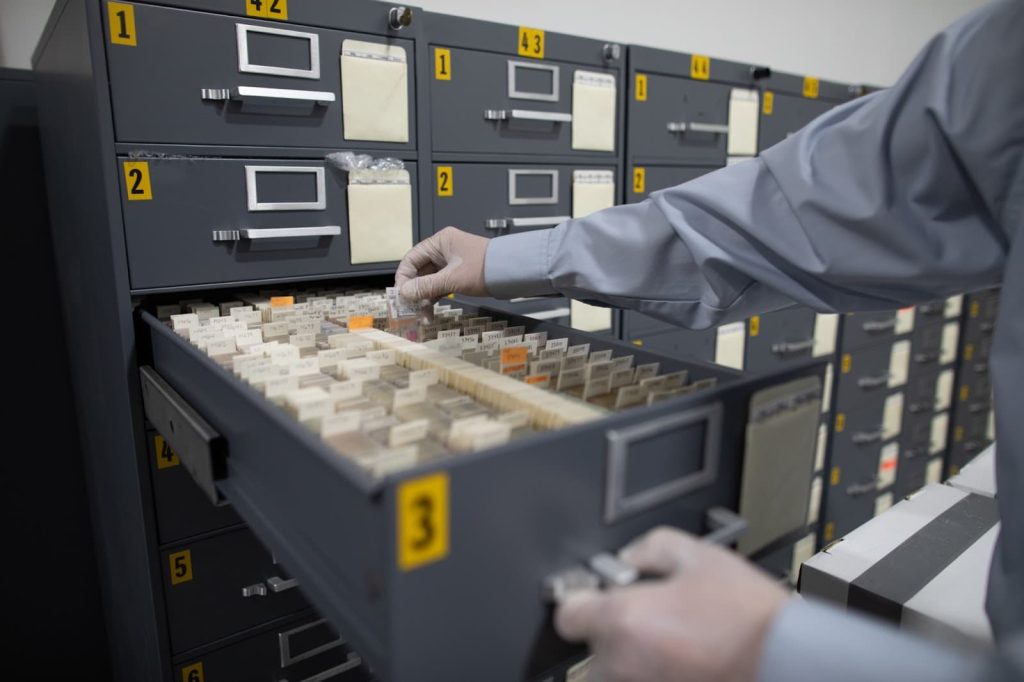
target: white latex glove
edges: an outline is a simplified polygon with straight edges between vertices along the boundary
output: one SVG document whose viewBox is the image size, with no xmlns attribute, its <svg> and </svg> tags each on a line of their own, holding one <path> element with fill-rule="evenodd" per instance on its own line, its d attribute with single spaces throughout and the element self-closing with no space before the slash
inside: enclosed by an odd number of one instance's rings
<svg viewBox="0 0 1024 682">
<path fill-rule="evenodd" d="M 620 558 L 644 573 L 660 575 L 664 578 L 601 593 L 588 591 L 572 594 L 556 609 L 555 626 L 566 640 L 587 642 L 595 655 L 590 678 L 606 682 L 754 682 L 763 642 L 773 620 L 787 600 L 787 592 L 751 564 L 724 548 L 701 543 L 697 538 L 674 529 L 657 528 L 620 551 Z"/>
<path fill-rule="evenodd" d="M 396 272 L 396 284 L 402 297 L 410 301 L 434 301 L 450 293 L 459 293 L 472 296 L 488 296 L 484 280 L 484 260 L 489 239 L 464 232 L 453 227 L 447 227 L 436 234 L 414 246 L 401 261 Z"/>
</svg>

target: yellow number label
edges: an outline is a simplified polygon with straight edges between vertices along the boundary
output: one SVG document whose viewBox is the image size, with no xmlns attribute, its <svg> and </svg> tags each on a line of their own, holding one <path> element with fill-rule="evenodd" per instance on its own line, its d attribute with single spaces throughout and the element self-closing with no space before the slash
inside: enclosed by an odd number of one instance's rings
<svg viewBox="0 0 1024 682">
<path fill-rule="evenodd" d="M 841 476 L 841 472 L 840 467 L 836 466 L 832 468 L 830 478 L 830 483 L 834 486 L 839 484 Z"/>
<path fill-rule="evenodd" d="M 438 473 L 404 482 L 398 488 L 396 502 L 398 564 L 401 570 L 409 571 L 440 560 L 447 556 L 449 549 L 449 481 L 447 473 Z"/>
<path fill-rule="evenodd" d="M 973 357 L 974 351 L 974 346 L 970 343 L 965 344 L 963 352 L 964 360 L 971 361 Z"/>
<path fill-rule="evenodd" d="M 246 14 L 250 16 L 286 21 L 288 17 L 287 0 L 246 0 Z"/>
<path fill-rule="evenodd" d="M 710 69 L 711 61 L 709 56 L 695 54 L 691 56 L 691 78 L 699 80 L 708 80 L 710 76 Z"/>
<path fill-rule="evenodd" d="M 181 671 L 181 682 L 205 682 L 203 666 L 202 662 L 196 662 L 198 663 L 183 667 Z"/>
<path fill-rule="evenodd" d="M 949 470 L 949 475 L 950 477 L 955 476 L 960 473 L 960 467 L 956 465 L 950 465 Z"/>
<path fill-rule="evenodd" d="M 760 317 L 755 315 L 750 318 L 749 323 L 749 335 L 752 337 L 756 337 L 759 335 Z"/>
<path fill-rule="evenodd" d="M 631 341 L 632 344 L 638 347 L 643 347 L 644 343 L 642 339 L 636 339 Z"/>
<path fill-rule="evenodd" d="M 837 413 L 836 417 L 835 426 L 835 431 L 840 434 L 845 428 L 845 413 Z"/>
<path fill-rule="evenodd" d="M 834 522 L 829 522 L 825 524 L 824 535 L 824 541 L 828 542 L 832 541 L 834 537 L 835 527 Z"/>
<path fill-rule="evenodd" d="M 633 174 L 632 191 L 636 194 L 643 194 L 645 191 L 645 167 L 634 167 Z"/>
<path fill-rule="evenodd" d="M 645 74 L 637 73 L 635 77 L 635 100 L 642 102 L 647 100 L 647 75 Z"/>
<path fill-rule="evenodd" d="M 841 363 L 841 370 L 843 374 L 848 374 L 852 369 L 852 358 L 851 354 L 847 353 L 842 356 Z"/>
<path fill-rule="evenodd" d="M 977 301 L 972 301 L 970 307 L 969 314 L 971 318 L 976 318 L 980 311 L 980 303 Z"/>
<path fill-rule="evenodd" d="M 449 197 L 453 196 L 453 168 L 450 166 L 438 166 L 436 182 L 437 188 L 437 196 L 442 197 Z"/>
<path fill-rule="evenodd" d="M 969 385 L 963 385 L 960 390 L 960 401 L 965 403 L 968 399 L 970 394 Z"/>
<path fill-rule="evenodd" d="M 958 442 L 958 443 L 962 441 L 964 436 L 964 430 L 963 426 L 959 425 L 954 428 L 954 442 Z"/>
<path fill-rule="evenodd" d="M 518 38 L 518 55 L 539 59 L 544 59 L 545 45 L 545 33 L 543 30 L 524 27 L 519 27 Z"/>
<path fill-rule="evenodd" d="M 435 48 L 434 54 L 435 74 L 435 79 L 440 80 L 451 80 L 451 54 L 449 49 L 445 48 Z"/>
<path fill-rule="evenodd" d="M 118 2 L 108 2 L 108 12 L 110 39 L 112 44 L 136 46 L 137 42 L 134 15 L 134 5 Z"/>
<path fill-rule="evenodd" d="M 802 90 L 804 98 L 818 99 L 820 82 L 818 78 L 810 76 L 805 76 L 803 80 L 803 88 Z"/>
<path fill-rule="evenodd" d="M 147 201 L 152 199 L 149 169 L 148 162 L 135 162 L 125 161 L 123 165 L 126 186 L 127 198 L 130 201 Z"/>
<path fill-rule="evenodd" d="M 771 91 L 766 91 L 763 93 L 762 106 L 762 113 L 767 116 L 773 114 L 774 93 Z"/>
<path fill-rule="evenodd" d="M 180 464 L 179 458 L 162 436 L 156 435 L 154 439 L 157 467 L 159 469 L 164 469 L 174 467 Z"/>
<path fill-rule="evenodd" d="M 169 554 L 170 580 L 172 585 L 176 585 L 193 580 L 193 576 L 190 549 Z"/>
</svg>

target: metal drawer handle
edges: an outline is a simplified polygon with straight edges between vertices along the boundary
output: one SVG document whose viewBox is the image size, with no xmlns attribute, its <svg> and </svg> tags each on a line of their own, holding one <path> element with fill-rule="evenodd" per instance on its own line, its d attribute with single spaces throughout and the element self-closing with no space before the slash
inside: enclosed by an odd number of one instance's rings
<svg viewBox="0 0 1024 682">
<path fill-rule="evenodd" d="M 497 121 L 510 120 L 528 120 L 543 121 L 563 123 L 570 123 L 572 120 L 572 113 L 552 112 L 519 109 L 497 110 L 488 109 L 483 111 L 485 120 L 493 120 Z"/>
<path fill-rule="evenodd" d="M 675 133 L 682 133 L 691 132 L 717 134 L 725 135 L 729 133 L 729 128 L 728 124 L 705 123 L 699 122 L 669 122 L 667 125 L 667 131 Z"/>
<path fill-rule="evenodd" d="M 311 227 L 269 228 L 253 229 L 249 228 L 218 230 L 212 230 L 212 238 L 214 242 L 233 242 L 247 240 L 305 237 L 337 236 L 341 234 L 341 226 L 319 226 Z"/>
<path fill-rule="evenodd" d="M 295 102 L 307 102 L 317 105 L 325 105 L 337 101 L 334 92 L 248 86 L 238 86 L 234 88 L 201 88 L 201 99 L 211 101 L 280 100 Z"/>
<path fill-rule="evenodd" d="M 938 353 L 918 353 L 913 356 L 914 363 L 922 364 L 934 362 L 938 360 L 941 354 Z"/>
<path fill-rule="evenodd" d="M 904 451 L 904 457 L 907 459 L 913 459 L 918 457 L 925 453 L 927 449 L 921 448 L 912 448 Z"/>
<path fill-rule="evenodd" d="M 920 402 L 911 403 L 908 407 L 908 411 L 913 414 L 916 414 L 934 410 L 937 403 L 934 401 L 922 401 Z"/>
<path fill-rule="evenodd" d="M 345 645 L 345 640 L 339 637 L 299 653 L 292 653 L 292 637 L 300 633 L 322 625 L 326 622 L 323 618 L 279 633 L 280 664 L 281 668 L 303 661 L 335 648 Z"/>
<path fill-rule="evenodd" d="M 973 368 L 974 372 L 980 374 L 986 374 L 988 371 L 988 363 L 987 362 L 983 363 L 974 363 Z"/>
<path fill-rule="evenodd" d="M 895 316 L 889 319 L 881 321 L 868 321 L 863 323 L 862 327 L 863 331 L 870 333 L 874 333 L 888 331 L 894 329 L 897 321 Z"/>
<path fill-rule="evenodd" d="M 242 595 L 244 598 L 257 597 L 263 597 L 267 595 L 267 589 L 265 584 L 261 582 L 255 584 L 243 587 L 242 590 Z"/>
<path fill-rule="evenodd" d="M 973 414 L 986 411 L 990 408 L 989 402 L 977 402 L 969 404 L 968 411 Z"/>
<path fill-rule="evenodd" d="M 542 217 L 522 218 L 509 218 L 487 219 L 485 223 L 485 229 L 492 230 L 498 230 L 509 229 L 519 227 L 538 227 L 555 226 L 571 219 L 571 216 L 546 216 Z"/>
<path fill-rule="evenodd" d="M 864 389 L 868 389 L 880 387 L 886 385 L 890 378 L 890 374 L 888 372 L 874 377 L 862 377 L 858 378 L 857 383 L 858 387 Z"/>
<path fill-rule="evenodd" d="M 814 338 L 801 341 L 791 342 L 782 342 L 773 344 L 771 347 L 772 352 L 778 354 L 782 355 L 801 352 L 812 348 L 814 344 Z"/>
<path fill-rule="evenodd" d="M 852 442 L 859 445 L 872 443 L 882 441 L 884 433 L 881 429 L 873 432 L 862 432 L 854 433 L 851 437 Z"/>
<path fill-rule="evenodd" d="M 940 313 L 944 313 L 945 307 L 945 303 L 923 304 L 918 307 L 918 313 L 925 315 L 932 315 Z"/>
<path fill-rule="evenodd" d="M 979 325 L 979 330 L 984 333 L 991 333 L 994 329 L 994 322 L 984 322 Z"/>
<path fill-rule="evenodd" d="M 877 478 L 868 482 L 856 484 L 852 484 L 847 487 L 847 494 L 851 496 L 860 496 L 877 490 L 878 482 Z"/>
<path fill-rule="evenodd" d="M 266 582 L 270 589 L 274 593 L 280 593 L 297 587 L 298 583 L 297 579 L 293 578 L 289 579 L 283 579 L 277 576 L 274 576 L 267 579 Z"/>
<path fill-rule="evenodd" d="M 356 653 L 349 653 L 347 657 L 347 661 L 343 663 L 301 680 L 298 682 L 323 682 L 337 676 L 355 669 L 362 665 L 362 659 Z M 278 681 L 281 682 L 288 682 L 287 678 Z"/>
</svg>

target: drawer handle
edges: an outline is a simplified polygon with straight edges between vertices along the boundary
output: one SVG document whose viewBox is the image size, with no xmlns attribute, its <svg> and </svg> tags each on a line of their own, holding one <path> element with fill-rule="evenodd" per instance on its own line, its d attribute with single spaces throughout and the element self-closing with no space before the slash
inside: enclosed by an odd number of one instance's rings
<svg viewBox="0 0 1024 682">
<path fill-rule="evenodd" d="M 984 363 L 974 363 L 973 368 L 974 372 L 980 374 L 986 374 L 988 371 L 988 362 Z"/>
<path fill-rule="evenodd" d="M 856 484 L 852 484 L 847 487 L 847 494 L 854 497 L 863 495 L 877 490 L 878 484 L 877 478 L 868 482 Z"/>
<path fill-rule="evenodd" d="M 248 86 L 238 86 L 234 88 L 201 88 L 201 99 L 209 101 L 216 101 L 275 100 L 306 102 L 323 106 L 336 101 L 334 92 Z"/>
<path fill-rule="evenodd" d="M 908 411 L 913 414 L 916 414 L 934 410 L 936 405 L 935 401 L 922 401 L 920 402 L 911 403 L 908 407 Z"/>
<path fill-rule="evenodd" d="M 918 353 L 913 356 L 914 363 L 922 364 L 931 363 L 937 361 L 941 355 L 938 353 Z"/>
<path fill-rule="evenodd" d="M 497 110 L 488 109 L 483 112 L 485 120 L 503 121 L 506 120 L 527 120 L 542 121 L 562 123 L 570 123 L 572 120 L 572 113 L 552 112 L 519 109 Z"/>
<path fill-rule="evenodd" d="M 289 579 L 283 579 L 277 576 L 274 576 L 267 579 L 266 582 L 270 589 L 274 593 L 280 593 L 297 587 L 298 583 L 297 579 L 293 578 Z"/>
<path fill-rule="evenodd" d="M 688 132 L 705 133 L 720 135 L 725 135 L 729 133 L 729 128 L 728 124 L 705 123 L 699 122 L 669 122 L 667 125 L 667 131 L 675 133 L 684 133 Z"/>
<path fill-rule="evenodd" d="M 349 653 L 346 662 L 333 667 L 298 681 L 301 682 L 323 682 L 355 669 L 362 665 L 362 659 L 356 653 Z M 286 678 L 279 681 L 282 682 L 289 682 Z"/>
<path fill-rule="evenodd" d="M 244 598 L 257 597 L 263 597 L 267 595 L 267 589 L 265 584 L 261 582 L 255 584 L 243 587 L 242 590 L 242 595 Z"/>
<path fill-rule="evenodd" d="M 520 218 L 507 218 L 487 219 L 485 223 L 485 228 L 489 230 L 498 230 L 509 229 L 519 227 L 537 227 L 556 226 L 571 219 L 571 216 L 546 216 L 542 217 Z"/>
<path fill-rule="evenodd" d="M 979 330 L 984 333 L 991 333 L 994 329 L 994 322 L 984 322 L 979 325 Z"/>
<path fill-rule="evenodd" d="M 320 226 L 314 227 L 267 228 L 259 229 L 244 228 L 240 229 L 212 230 L 212 238 L 214 242 L 233 242 L 247 240 L 305 237 L 337 236 L 341 234 L 341 226 Z"/>
<path fill-rule="evenodd" d="M 569 317 L 571 314 L 571 309 L 567 307 L 560 307 L 553 309 L 524 314 L 524 317 L 544 321 L 542 320 L 555 319 L 565 317 Z"/>
<path fill-rule="evenodd" d="M 945 303 L 937 303 L 933 304 L 923 304 L 918 307 L 918 313 L 924 315 L 934 315 L 940 313 L 944 313 L 945 307 Z"/>
<path fill-rule="evenodd" d="M 974 414 L 987 411 L 990 407 L 989 402 L 976 402 L 970 404 L 968 408 L 969 413 Z"/>
<path fill-rule="evenodd" d="M 298 634 L 327 623 L 323 618 L 309 623 L 304 624 L 278 634 L 279 640 L 280 662 L 281 669 L 291 665 L 314 657 L 329 650 L 343 646 L 346 642 L 339 637 L 304 651 L 296 653 L 292 651 L 292 637 Z"/>
<path fill-rule="evenodd" d="M 771 347 L 772 352 L 781 355 L 803 352 L 812 348 L 814 344 L 814 338 L 801 341 L 791 342 L 782 342 L 773 344 Z"/>
<path fill-rule="evenodd" d="M 855 444 L 862 445 L 882 441 L 884 433 L 881 429 L 873 432 L 859 432 L 852 435 L 850 440 Z"/>
<path fill-rule="evenodd" d="M 881 375 L 873 377 L 858 377 L 857 384 L 859 388 L 866 389 L 878 388 L 887 384 L 890 378 L 890 374 L 887 372 Z"/>
<path fill-rule="evenodd" d="M 905 459 L 914 459 L 919 457 L 928 451 L 924 448 L 911 448 L 903 452 Z"/>
<path fill-rule="evenodd" d="M 896 316 L 889 319 L 878 321 L 868 321 L 863 323 L 862 326 L 863 331 L 870 333 L 875 333 L 893 330 L 896 325 Z"/>
</svg>

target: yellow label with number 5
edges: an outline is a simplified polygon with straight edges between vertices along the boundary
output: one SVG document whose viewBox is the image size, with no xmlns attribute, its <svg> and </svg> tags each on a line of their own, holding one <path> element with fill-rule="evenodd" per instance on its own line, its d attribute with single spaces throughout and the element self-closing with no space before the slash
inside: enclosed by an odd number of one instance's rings
<svg viewBox="0 0 1024 682">
<path fill-rule="evenodd" d="M 647 101 L 647 85 L 648 79 L 646 74 L 637 73 L 635 77 L 635 86 L 634 93 L 636 101 L 641 102 Z"/>
<path fill-rule="evenodd" d="M 145 201 L 152 200 L 152 195 L 148 162 L 143 161 L 137 162 L 125 161 L 123 164 L 127 196 L 128 201 L 136 201 L 141 200 Z"/>
<path fill-rule="evenodd" d="M 449 551 L 449 479 L 447 473 L 438 473 L 403 482 L 398 488 L 396 502 L 398 566 L 402 571 L 410 571 L 445 558 Z"/>
<path fill-rule="evenodd" d="M 695 54 L 691 56 L 691 68 L 690 73 L 692 79 L 703 80 L 708 80 L 710 77 L 710 67 L 711 61 L 709 56 Z"/>
<path fill-rule="evenodd" d="M 632 191 L 636 194 L 643 194 L 645 191 L 645 167 L 634 167 L 633 174 Z"/>
<path fill-rule="evenodd" d="M 453 168 L 450 166 L 438 166 L 436 171 L 437 175 L 436 181 L 437 197 L 449 197 L 453 196 Z"/>
<path fill-rule="evenodd" d="M 162 436 L 156 435 L 154 438 L 154 445 L 157 467 L 159 469 L 164 469 L 174 467 L 180 464 L 179 458 Z"/>
<path fill-rule="evenodd" d="M 108 2 L 108 13 L 110 40 L 112 44 L 136 46 L 137 42 L 134 14 L 134 6 L 128 3 L 116 2 Z"/>
<path fill-rule="evenodd" d="M 773 114 L 774 93 L 771 91 L 766 91 L 763 93 L 762 104 L 762 113 L 767 116 Z"/>
<path fill-rule="evenodd" d="M 435 79 L 451 81 L 451 53 L 449 49 L 440 47 L 434 49 L 435 71 Z"/>
<path fill-rule="evenodd" d="M 539 59 L 544 59 L 545 47 L 545 33 L 543 30 L 524 27 L 519 27 L 518 38 L 518 55 Z"/>
<path fill-rule="evenodd" d="M 198 663 L 183 667 L 181 671 L 181 682 L 205 682 L 203 666 L 202 662 L 196 662 Z"/>
<path fill-rule="evenodd" d="M 168 556 L 170 571 L 170 580 L 172 585 L 176 585 L 193 580 L 191 557 L 190 549 L 181 551 L 172 553 Z"/>
<path fill-rule="evenodd" d="M 804 97 L 814 99 L 818 98 L 820 85 L 818 78 L 810 76 L 805 76 L 803 82 L 803 87 L 802 91 Z"/>
</svg>

